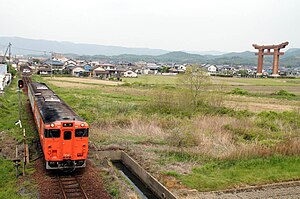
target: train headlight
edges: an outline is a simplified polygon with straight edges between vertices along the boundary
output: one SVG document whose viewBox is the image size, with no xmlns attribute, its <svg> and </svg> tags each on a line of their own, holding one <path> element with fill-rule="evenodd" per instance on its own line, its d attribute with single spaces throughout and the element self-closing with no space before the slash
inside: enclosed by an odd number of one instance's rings
<svg viewBox="0 0 300 199">
<path fill-rule="evenodd" d="M 83 127 L 86 125 L 83 123 L 81 123 L 80 126 Z"/>
<path fill-rule="evenodd" d="M 53 127 L 56 125 L 53 123 L 51 123 L 50 126 Z"/>
</svg>

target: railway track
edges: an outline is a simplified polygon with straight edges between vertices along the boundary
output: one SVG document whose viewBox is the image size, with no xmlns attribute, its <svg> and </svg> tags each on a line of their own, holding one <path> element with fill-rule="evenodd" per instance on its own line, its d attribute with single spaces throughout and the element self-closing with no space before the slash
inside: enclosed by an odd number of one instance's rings
<svg viewBox="0 0 300 199">
<path fill-rule="evenodd" d="M 28 86 L 27 85 L 31 83 L 32 83 L 31 76 L 27 75 L 28 74 L 23 74 L 22 77 L 24 84 L 24 88 L 23 88 L 26 94 L 27 94 L 28 90 Z"/>
<path fill-rule="evenodd" d="M 55 178 L 57 178 L 62 194 L 64 199 L 74 198 L 81 199 L 88 199 L 88 197 L 81 184 L 79 178 L 81 177 L 77 175 L 59 175 Z"/>
</svg>

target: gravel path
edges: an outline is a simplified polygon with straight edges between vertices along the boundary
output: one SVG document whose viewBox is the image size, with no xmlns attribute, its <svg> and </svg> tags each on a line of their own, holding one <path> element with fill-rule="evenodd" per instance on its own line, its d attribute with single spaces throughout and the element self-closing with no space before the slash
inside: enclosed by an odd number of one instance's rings
<svg viewBox="0 0 300 199">
<path fill-rule="evenodd" d="M 194 199 L 210 198 L 211 199 L 262 199 L 260 198 L 269 199 L 300 199 L 300 181 L 294 181 L 292 182 L 278 183 L 274 184 L 258 186 L 245 188 L 243 189 L 234 189 L 222 191 L 197 193 L 192 191 L 188 191 L 178 194 L 179 198 Z"/>
</svg>

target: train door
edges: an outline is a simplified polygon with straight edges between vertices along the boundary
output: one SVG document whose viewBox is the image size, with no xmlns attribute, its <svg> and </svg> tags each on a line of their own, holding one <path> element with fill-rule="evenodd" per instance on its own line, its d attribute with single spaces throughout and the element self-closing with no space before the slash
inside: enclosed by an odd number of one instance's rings
<svg viewBox="0 0 300 199">
<path fill-rule="evenodd" d="M 63 145 L 62 149 L 63 155 L 63 159 L 71 159 L 71 158 L 73 154 L 73 141 L 74 137 L 73 139 L 74 132 L 70 129 L 71 130 L 64 130 L 63 133 Z"/>
</svg>

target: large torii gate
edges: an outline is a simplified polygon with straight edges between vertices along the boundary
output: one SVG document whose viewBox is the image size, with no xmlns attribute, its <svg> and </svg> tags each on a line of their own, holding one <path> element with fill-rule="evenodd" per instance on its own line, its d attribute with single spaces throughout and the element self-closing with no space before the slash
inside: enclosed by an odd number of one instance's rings
<svg viewBox="0 0 300 199">
<path fill-rule="evenodd" d="M 254 47 L 254 48 L 259 50 L 259 52 L 254 54 L 257 55 L 258 55 L 258 61 L 257 72 L 257 76 L 261 76 L 262 75 L 263 61 L 263 56 L 266 55 L 273 55 L 273 63 L 272 76 L 279 76 L 278 73 L 279 55 L 284 55 L 284 52 L 280 52 L 280 49 L 285 48 L 289 43 L 290 42 L 285 42 L 278 45 L 264 45 L 260 46 L 256 44 L 251 45 Z M 263 52 L 266 50 L 267 50 L 267 52 Z M 273 49 L 272 53 L 271 50 L 271 49 Z"/>
</svg>

